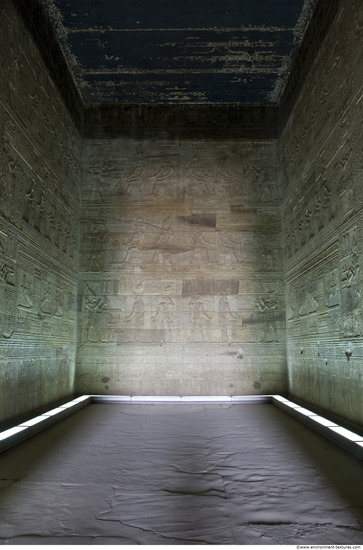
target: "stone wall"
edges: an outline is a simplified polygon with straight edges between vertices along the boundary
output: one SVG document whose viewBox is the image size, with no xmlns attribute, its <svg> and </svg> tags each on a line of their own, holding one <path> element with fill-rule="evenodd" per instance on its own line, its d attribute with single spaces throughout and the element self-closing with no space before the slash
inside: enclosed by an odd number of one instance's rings
<svg viewBox="0 0 363 550">
<path fill-rule="evenodd" d="M 293 399 L 309 404 L 355 423 L 363 425 L 362 380 L 363 354 L 363 330 L 362 277 L 363 197 L 362 193 L 363 67 L 363 4 L 358 0 L 343 3 L 311 69 L 280 140 L 280 152 L 283 175 L 283 211 L 286 257 L 285 265 L 288 373 L 290 395 Z"/>
<path fill-rule="evenodd" d="M 81 393 L 168 395 L 221 395 L 279 393 L 286 391 L 286 380 L 280 199 L 280 179 L 276 141 L 136 140 L 124 139 L 87 140 L 84 145 L 84 176 L 81 223 L 79 345 L 77 359 L 77 391 Z"/>
<path fill-rule="evenodd" d="M 24 417 L 31 411 L 39 410 L 73 393 L 76 343 L 76 296 L 77 292 L 80 168 L 81 143 L 80 137 L 46 68 L 37 48 L 10 0 L 3 0 L 0 11 L 0 300 L 0 382 L 1 390 L 0 421 L 4 425 L 11 419 Z"/>
</svg>

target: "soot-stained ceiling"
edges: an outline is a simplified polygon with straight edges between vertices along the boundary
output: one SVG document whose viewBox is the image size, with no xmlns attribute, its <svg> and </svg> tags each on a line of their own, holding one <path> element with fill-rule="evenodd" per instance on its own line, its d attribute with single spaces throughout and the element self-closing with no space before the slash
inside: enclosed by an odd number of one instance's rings
<svg viewBox="0 0 363 550">
<path fill-rule="evenodd" d="M 108 103 L 278 103 L 294 57 L 315 5 L 315 0 L 114 0 L 43 0 L 68 63 L 85 104 Z"/>
</svg>

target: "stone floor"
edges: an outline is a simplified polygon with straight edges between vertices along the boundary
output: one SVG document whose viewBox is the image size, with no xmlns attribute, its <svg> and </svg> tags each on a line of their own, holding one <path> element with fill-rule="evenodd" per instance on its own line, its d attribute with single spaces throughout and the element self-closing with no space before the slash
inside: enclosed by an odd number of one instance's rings
<svg viewBox="0 0 363 550">
<path fill-rule="evenodd" d="M 129 404 L 109 405 L 93 404 L 0 455 L 0 544 L 273 544 L 363 544 L 363 464 L 356 458 L 272 405 L 240 404 L 143 405 Z"/>
</svg>

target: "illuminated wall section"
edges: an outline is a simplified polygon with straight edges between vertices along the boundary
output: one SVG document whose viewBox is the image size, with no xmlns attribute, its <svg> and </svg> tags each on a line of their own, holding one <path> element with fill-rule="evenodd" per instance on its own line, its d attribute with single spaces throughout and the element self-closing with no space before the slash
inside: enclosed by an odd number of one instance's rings
<svg viewBox="0 0 363 550">
<path fill-rule="evenodd" d="M 276 141 L 136 140 L 125 139 L 86 140 L 84 147 L 84 177 L 81 226 L 79 344 L 77 359 L 77 391 L 81 393 L 168 395 L 229 395 L 283 392 L 286 388 L 280 201 L 280 176 L 278 166 Z"/>
<path fill-rule="evenodd" d="M 80 138 L 35 44 L 10 0 L 3 0 L 0 13 L 0 383 L 1 390 L 0 422 L 4 425 L 12 419 L 21 418 L 61 400 L 74 392 L 76 337 L 76 305 L 78 262 L 78 236 L 80 169 Z"/>
<path fill-rule="evenodd" d="M 283 176 L 283 211 L 286 253 L 285 279 L 286 284 L 287 354 L 290 397 L 295 400 L 312 405 L 346 420 L 363 425 L 362 371 L 363 361 L 362 246 L 363 210 L 362 188 L 363 178 L 362 149 L 363 92 L 363 4 L 358 0 L 343 3 L 307 77 L 280 141 Z"/>
</svg>

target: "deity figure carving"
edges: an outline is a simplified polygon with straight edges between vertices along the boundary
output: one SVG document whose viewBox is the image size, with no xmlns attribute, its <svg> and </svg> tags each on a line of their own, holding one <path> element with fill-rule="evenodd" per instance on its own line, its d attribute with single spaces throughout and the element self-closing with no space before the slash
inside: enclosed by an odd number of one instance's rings
<svg viewBox="0 0 363 550">
<path fill-rule="evenodd" d="M 91 197 L 93 201 L 99 201 L 103 203 L 106 199 L 107 190 L 105 181 L 109 168 L 106 162 L 96 158 L 90 167 L 91 181 Z"/>
<path fill-rule="evenodd" d="M 142 329 L 144 325 L 144 317 L 145 307 L 143 298 L 140 296 L 135 297 L 131 313 L 125 317 L 125 322 L 131 322 L 134 327 L 138 329 Z"/>
<path fill-rule="evenodd" d="M 204 307 L 204 303 L 200 296 L 193 296 L 189 303 L 189 311 L 191 315 L 191 319 L 193 328 L 191 337 L 193 342 L 205 342 L 205 331 L 206 327 L 209 323 L 211 321 L 211 317 L 207 314 Z"/>
<path fill-rule="evenodd" d="M 166 193 L 166 192 L 170 193 L 174 173 L 174 169 L 172 163 L 170 159 L 166 158 L 167 159 L 160 159 L 160 165 L 156 173 L 150 176 L 149 179 L 151 182 L 151 190 L 146 195 L 162 195 Z"/>
<path fill-rule="evenodd" d="M 316 296 L 316 290 L 308 285 L 308 288 L 304 291 L 302 304 L 299 310 L 299 315 L 301 316 L 313 313 L 317 311 L 319 306 L 318 300 Z"/>
<path fill-rule="evenodd" d="M 100 312 L 102 312 L 108 301 L 107 297 L 101 296 L 96 295 L 95 291 L 88 285 L 87 286 L 88 290 L 92 293 L 89 295 L 85 296 L 84 302 L 84 306 L 86 322 L 85 335 L 86 333 L 86 340 L 92 343 L 96 343 L 100 341 L 99 333 L 100 327 Z"/>
<path fill-rule="evenodd" d="M 0 334 L 5 338 L 11 338 L 15 325 L 15 277 L 14 268 L 10 265 L 9 258 L 5 253 L 5 247 L 1 240 L 0 242 Z"/>
<path fill-rule="evenodd" d="M 232 339 L 231 334 L 232 336 L 231 324 L 237 319 L 237 315 L 231 312 L 229 303 L 228 296 L 220 296 L 218 303 L 218 319 L 219 327 L 221 331 L 221 337 L 223 342 L 231 342 Z"/>
<path fill-rule="evenodd" d="M 22 282 L 20 286 L 20 294 L 19 305 L 25 308 L 32 308 L 33 306 L 33 300 L 31 296 L 32 286 L 26 273 L 24 273 L 23 276 Z"/>
<path fill-rule="evenodd" d="M 168 342 L 170 339 L 170 331 L 173 326 L 172 313 L 175 307 L 173 300 L 169 297 L 165 297 L 159 301 L 157 311 L 155 315 L 151 318 L 152 322 L 156 324 L 158 328 L 165 331 L 165 342 Z"/>
<path fill-rule="evenodd" d="M 258 311 L 265 312 L 275 310 L 278 308 L 278 296 L 274 295 L 275 294 L 271 294 L 269 295 L 259 296 L 256 300 L 256 307 L 260 310 Z"/>
<path fill-rule="evenodd" d="M 225 261 L 229 263 L 238 263 L 242 261 L 240 236 L 238 233 L 234 240 L 230 234 L 223 232 L 217 233 L 219 244 L 218 251 L 222 254 Z"/>
<path fill-rule="evenodd" d="M 139 232 L 134 233 L 131 238 L 127 241 L 121 244 L 121 249 L 119 249 L 119 253 L 117 259 L 117 263 L 123 263 L 121 264 L 127 263 L 132 255 L 136 252 L 143 248 L 144 244 L 145 235 L 143 229 L 144 228 L 140 228 Z"/>
<path fill-rule="evenodd" d="M 60 317 L 64 316 L 63 315 L 63 310 L 64 306 L 63 301 L 63 294 L 61 290 L 59 289 L 56 290 L 55 299 L 55 310 L 54 315 Z"/>
<path fill-rule="evenodd" d="M 43 299 L 41 301 L 41 311 L 48 314 L 52 315 L 54 313 L 55 309 L 55 304 L 50 281 L 48 283 L 45 290 Z"/>
<path fill-rule="evenodd" d="M 217 156 L 216 171 L 215 177 L 216 179 L 216 183 L 223 187 L 227 187 L 226 191 L 227 191 L 228 196 L 235 196 L 239 194 L 240 190 L 240 182 L 238 176 L 237 170 L 231 167 L 231 162 L 228 166 L 228 157 L 226 151 L 220 151 Z"/>
<path fill-rule="evenodd" d="M 17 188 L 16 175 L 18 166 L 18 162 L 15 158 L 12 148 L 9 142 L 5 139 L 3 147 L 4 157 L 4 170 L 0 189 L 1 193 L 0 211 L 4 218 L 14 223 L 15 221 L 15 211 L 17 204 L 16 202 L 17 198 Z"/>
<path fill-rule="evenodd" d="M 124 190 L 124 195 L 135 194 L 135 192 L 141 192 L 145 174 L 145 163 L 144 156 L 143 152 L 138 152 L 136 159 L 126 172 L 122 175 L 122 181 L 125 185 Z"/>
<path fill-rule="evenodd" d="M 215 243 L 206 238 L 197 226 L 188 235 L 188 240 L 192 246 L 191 257 L 191 264 L 199 264 L 201 263 L 206 264 L 214 262 L 214 257 L 210 255 L 215 252 Z"/>
<path fill-rule="evenodd" d="M 201 160 L 198 155 L 194 154 L 188 170 L 188 175 L 191 181 L 192 187 L 192 193 L 202 197 L 213 196 L 214 194 L 215 175 L 213 169 L 207 168 Z"/>
</svg>

